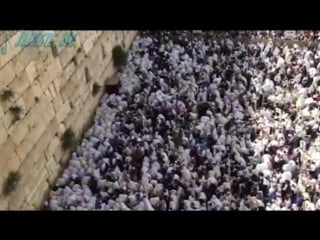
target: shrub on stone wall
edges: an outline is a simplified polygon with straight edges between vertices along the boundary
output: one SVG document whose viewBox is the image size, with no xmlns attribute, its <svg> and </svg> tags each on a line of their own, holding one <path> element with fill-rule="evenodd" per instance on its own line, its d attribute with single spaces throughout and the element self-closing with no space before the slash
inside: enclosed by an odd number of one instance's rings
<svg viewBox="0 0 320 240">
<path fill-rule="evenodd" d="M 8 89 L 6 90 L 4 90 L 1 95 L 1 100 L 3 101 L 7 101 L 11 99 L 14 95 L 12 90 Z"/>
<path fill-rule="evenodd" d="M 72 128 L 68 128 L 64 133 L 62 136 L 62 146 L 64 150 L 74 149 L 78 143 L 79 141 L 79 140 L 76 134 L 73 130 Z"/>
<path fill-rule="evenodd" d="M 127 63 L 127 59 L 128 55 L 127 51 L 125 51 L 125 49 L 119 45 L 118 45 L 114 47 L 112 51 L 112 55 L 114 64 L 115 67 L 119 67 L 123 66 Z"/>
<path fill-rule="evenodd" d="M 101 88 L 101 86 L 97 83 L 95 82 L 93 85 L 92 91 L 92 95 L 95 96 L 98 94 Z"/>
<path fill-rule="evenodd" d="M 21 174 L 17 171 L 13 172 L 10 172 L 10 173 L 5 183 L 4 189 L 4 193 L 5 195 L 9 195 L 11 193 L 15 191 L 21 179 Z"/>
<path fill-rule="evenodd" d="M 12 106 L 11 108 L 10 106 L 10 111 L 14 116 L 13 122 L 17 121 L 21 119 L 21 115 L 23 111 L 23 109 L 19 106 Z"/>
</svg>

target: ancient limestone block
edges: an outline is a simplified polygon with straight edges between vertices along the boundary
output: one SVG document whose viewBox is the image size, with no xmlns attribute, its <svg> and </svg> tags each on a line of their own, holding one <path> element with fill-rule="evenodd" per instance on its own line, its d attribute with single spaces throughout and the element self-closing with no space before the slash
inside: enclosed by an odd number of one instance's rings
<svg viewBox="0 0 320 240">
<path fill-rule="evenodd" d="M 98 56 L 95 57 L 95 58 L 91 60 L 88 64 L 88 69 L 93 79 L 95 79 L 100 75 L 101 75 L 104 69 L 103 68 L 101 64 L 101 61 L 100 61 Z"/>
<path fill-rule="evenodd" d="M 63 101 L 65 102 L 69 100 L 75 90 L 76 86 L 80 83 L 76 83 L 75 81 L 69 81 L 61 90 L 60 92 L 62 97 L 63 97 Z"/>
<path fill-rule="evenodd" d="M 3 125 L 6 129 L 9 129 L 13 124 L 15 118 L 13 114 L 9 111 L 6 113 L 5 114 L 2 119 Z"/>
<path fill-rule="evenodd" d="M 7 140 L 8 136 L 8 135 L 1 121 L 0 122 L 0 146 Z"/>
<path fill-rule="evenodd" d="M 57 162 L 61 162 L 61 160 L 64 154 L 64 152 L 61 146 L 61 140 L 59 143 L 59 147 L 57 147 L 54 153 L 53 154 L 53 155 Z"/>
<path fill-rule="evenodd" d="M 20 97 L 25 90 L 29 87 L 29 83 L 27 79 L 22 75 L 21 77 L 16 77 L 13 82 L 9 85 L 9 88 L 14 92 L 14 96 L 16 97 Z"/>
<path fill-rule="evenodd" d="M 39 77 L 40 86 L 41 86 L 43 92 L 46 91 L 49 86 L 56 77 L 61 73 L 62 69 L 60 64 L 59 59 L 55 59 L 48 67 Z"/>
<path fill-rule="evenodd" d="M 51 156 L 54 160 L 53 155 L 54 153 L 60 145 L 60 139 L 58 137 L 54 137 L 49 144 L 48 148 L 45 151 L 45 155 L 47 159 L 51 158 Z"/>
<path fill-rule="evenodd" d="M 68 101 L 66 101 L 60 108 L 56 115 L 56 118 L 57 122 L 61 123 L 66 117 L 70 111 L 71 107 L 70 109 L 70 105 Z"/>
<path fill-rule="evenodd" d="M 68 47 L 68 48 L 64 54 L 58 55 L 60 56 L 56 59 L 60 59 L 60 61 L 62 68 L 66 68 L 64 67 L 69 64 L 69 63 L 72 59 L 74 55 L 75 55 L 77 51 L 76 47 Z"/>
<path fill-rule="evenodd" d="M 56 78 L 55 78 L 53 82 L 54 86 L 55 95 L 59 93 L 60 91 L 60 82 L 61 76 Z"/>
<path fill-rule="evenodd" d="M 17 148 L 17 154 L 22 161 L 24 160 L 30 151 L 31 151 L 34 144 L 29 138 L 27 140 L 26 138 L 19 144 L 19 148 Z"/>
<path fill-rule="evenodd" d="M 39 195 L 43 195 L 44 194 L 43 190 L 46 190 L 42 187 L 45 183 L 46 185 L 44 186 L 48 187 L 48 183 L 46 181 L 48 174 L 45 168 L 44 168 L 34 177 L 30 178 L 27 184 L 31 189 L 31 191 L 26 198 L 26 202 L 30 204 L 38 204 Z"/>
<path fill-rule="evenodd" d="M 92 90 L 88 88 L 86 89 L 85 90 L 81 96 L 82 102 L 85 103 L 89 98 L 90 97 L 92 96 Z M 101 92 L 102 94 L 102 91 Z"/>
<path fill-rule="evenodd" d="M 59 130 L 59 134 L 58 134 L 60 138 L 62 135 L 65 131 L 66 130 L 66 126 L 62 123 L 60 123 Z"/>
<path fill-rule="evenodd" d="M 37 101 L 34 105 L 23 120 L 25 120 L 26 121 L 29 128 L 31 128 L 35 127 L 38 123 L 39 122 L 43 122 L 44 118 L 43 120 L 42 115 L 44 115 L 48 107 L 49 103 L 44 96 L 43 96 L 39 98 L 38 103 Z M 49 107 L 50 109 L 50 106 Z"/>
<path fill-rule="evenodd" d="M 25 200 L 25 193 L 20 190 L 20 186 L 16 191 L 11 194 L 9 198 L 9 210 L 20 210 Z"/>
<path fill-rule="evenodd" d="M 14 80 L 15 74 L 15 73 L 12 62 L 7 63 L 4 67 L 0 69 L 0 92 L 4 89 L 5 89 L 7 85 L 8 85 Z M 1 59 L 2 57 L 2 56 L 0 57 Z"/>
<path fill-rule="evenodd" d="M 51 80 L 53 80 L 62 72 L 62 68 L 59 58 L 55 58 L 53 62 L 48 66 L 47 70 L 49 74 Z"/>
<path fill-rule="evenodd" d="M 78 50 L 75 56 L 74 55 L 74 60 L 77 65 L 79 66 L 81 64 L 85 57 L 85 52 L 80 49 L 78 49 Z"/>
<path fill-rule="evenodd" d="M 81 43 L 80 38 L 78 32 L 77 33 L 77 37 L 75 39 L 75 47 L 77 50 L 81 47 Z"/>
<path fill-rule="evenodd" d="M 76 117 L 78 117 L 79 111 L 79 109 L 73 108 L 73 110 L 72 108 L 66 117 L 63 121 L 64 125 L 65 123 L 66 128 L 70 127 L 71 125 L 73 128 L 74 122 Z"/>
<path fill-rule="evenodd" d="M 37 76 L 38 75 L 35 63 L 34 61 L 31 61 L 28 65 L 25 70 L 26 72 L 27 79 L 28 79 L 31 84 Z"/>
<path fill-rule="evenodd" d="M 84 93 L 87 88 L 87 86 L 83 84 L 79 84 L 74 90 L 72 93 L 72 94 L 69 98 L 70 106 L 71 104 L 74 108 L 78 108 L 82 106 L 82 104 L 81 97 L 83 93 Z"/>
<path fill-rule="evenodd" d="M 0 104 L 0 119 L 4 116 L 4 112 L 3 107 L 1 102 Z"/>
<path fill-rule="evenodd" d="M 50 101 L 49 103 L 47 103 L 46 107 L 46 111 L 42 112 L 42 116 L 43 120 L 44 121 L 48 124 L 53 119 L 55 115 L 55 111 L 54 110 L 53 105 Z"/>
<path fill-rule="evenodd" d="M 25 159 L 27 155 L 31 152 L 32 149 L 35 145 L 39 139 L 41 135 L 45 130 L 45 125 L 43 124 L 38 124 L 38 127 L 32 128 L 29 133 L 23 140 L 20 144 L 18 150 L 17 148 L 17 153 L 21 160 Z"/>
<path fill-rule="evenodd" d="M 8 210 L 9 206 L 9 203 L 8 198 L 2 197 L 0 199 L 0 210 Z M 2 187 L 0 187 L 0 190 L 2 190 Z M 1 185 L 3 184 L 2 182 Z"/>
<path fill-rule="evenodd" d="M 24 93 L 22 97 L 22 98 L 24 102 L 26 110 L 25 108 L 26 112 L 27 111 L 35 104 L 35 100 L 36 96 L 34 92 L 32 87 L 29 87 Z"/>
<path fill-rule="evenodd" d="M 74 62 L 70 62 L 65 68 L 63 71 L 62 75 L 61 73 L 61 78 L 59 79 L 60 81 L 60 89 L 64 87 L 69 80 L 70 82 L 70 77 L 72 76 L 76 69 L 76 66 Z"/>
<path fill-rule="evenodd" d="M 51 79 L 49 74 L 48 71 L 44 71 L 39 77 L 38 79 L 41 87 L 42 91 L 45 92 L 51 83 L 53 79 Z"/>
<path fill-rule="evenodd" d="M 9 135 L 11 140 L 18 146 L 20 143 L 22 141 L 29 131 L 29 129 L 25 122 L 18 122 L 12 126 L 9 130 L 8 133 Z"/>
<path fill-rule="evenodd" d="M 52 104 L 53 102 L 54 111 L 57 113 L 60 109 L 63 104 L 63 101 L 61 95 L 58 95 L 53 99 Z"/>
<path fill-rule="evenodd" d="M 32 171 L 32 170 L 36 162 L 38 162 L 42 156 L 40 151 L 38 151 L 38 147 L 37 149 L 35 145 L 35 148 L 27 154 L 22 163 L 19 169 L 19 170 L 22 174 L 27 175 L 33 172 Z M 22 183 L 22 184 L 25 183 L 27 177 L 24 177 Z M 21 147 L 19 145 L 19 147 L 17 150 Z"/>
<path fill-rule="evenodd" d="M 83 49 L 86 55 L 88 55 L 90 51 L 93 47 L 93 43 L 91 39 L 87 39 L 84 43 L 83 45 Z"/>
<path fill-rule="evenodd" d="M 87 38 L 88 31 L 78 31 L 78 37 L 80 40 L 81 44 L 83 44 Z"/>
<path fill-rule="evenodd" d="M 49 88 L 44 92 L 44 96 L 48 99 L 47 100 L 51 102 L 52 100 L 52 98 Z"/>
<path fill-rule="evenodd" d="M 30 194 L 27 199 L 27 202 L 32 203 L 33 206 L 37 209 L 41 208 L 44 199 L 49 191 L 49 185 L 47 181 L 46 180 L 47 178 L 47 173 L 45 172 L 46 174 L 42 174 L 41 177 L 41 181 L 39 182 L 40 184 L 36 186 L 34 193 Z"/>
<path fill-rule="evenodd" d="M 52 83 L 49 87 L 50 94 L 51 94 L 53 100 L 57 95 L 57 94 L 55 90 L 54 83 Z"/>
<path fill-rule="evenodd" d="M 31 86 L 32 88 L 33 94 L 34 92 L 35 97 L 39 97 L 38 98 L 43 95 L 43 92 L 40 85 L 39 81 L 34 81 Z"/>
<path fill-rule="evenodd" d="M 52 54 L 40 54 L 35 60 L 34 59 L 38 74 L 41 75 L 48 67 L 54 60 L 55 59 Z"/>
<path fill-rule="evenodd" d="M 40 137 L 44 132 L 46 130 L 46 126 L 45 122 L 41 122 L 39 123 L 38 123 L 36 127 L 30 129 L 30 131 L 28 135 L 26 136 L 28 136 L 28 140 L 32 142 L 34 143 L 32 144 L 36 144 L 38 141 Z"/>
<path fill-rule="evenodd" d="M 16 55 L 12 60 L 12 65 L 13 63 L 14 70 L 17 76 L 21 76 L 20 75 L 22 72 L 30 62 L 38 57 L 36 54 L 30 54 L 23 53 Z"/>
<path fill-rule="evenodd" d="M 17 146 L 9 139 L 4 143 L 4 144 L 0 146 L 0 157 L 1 155 L 0 162 L 1 176 L 5 178 L 7 178 L 8 174 L 12 171 L 16 171 L 19 167 L 20 166 L 20 162 L 15 150 Z"/>
<path fill-rule="evenodd" d="M 50 156 L 52 157 L 47 158 L 46 164 L 45 164 L 48 174 L 48 180 L 51 185 L 54 184 L 55 181 L 58 176 L 60 168 L 60 165 L 54 159 L 53 155 Z"/>
<path fill-rule="evenodd" d="M 41 155 L 41 157 L 36 160 L 38 161 L 33 162 L 32 165 L 32 172 L 25 172 L 24 177 L 24 179 L 22 185 L 27 188 L 28 188 L 28 195 L 26 195 L 26 197 L 30 196 L 31 193 L 35 186 L 39 183 L 39 179 L 42 174 L 47 171 L 45 168 L 45 159 L 43 155 Z"/>
<path fill-rule="evenodd" d="M 36 150 L 42 153 L 47 149 L 52 139 L 58 131 L 59 129 L 59 123 L 55 120 L 57 119 L 53 119 L 47 127 L 45 131 L 40 138 L 35 147 Z"/>
</svg>

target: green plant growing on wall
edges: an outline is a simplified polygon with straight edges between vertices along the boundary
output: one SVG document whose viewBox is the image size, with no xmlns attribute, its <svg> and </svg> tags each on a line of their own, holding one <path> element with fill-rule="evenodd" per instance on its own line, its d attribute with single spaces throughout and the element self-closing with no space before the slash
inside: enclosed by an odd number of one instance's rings
<svg viewBox="0 0 320 240">
<path fill-rule="evenodd" d="M 94 82 L 93 86 L 92 91 L 93 96 L 96 96 L 99 92 L 101 88 L 101 87 L 98 83 Z"/>
<path fill-rule="evenodd" d="M 6 90 L 4 90 L 1 95 L 1 100 L 3 101 L 7 101 L 11 99 L 14 95 L 12 90 L 8 89 Z"/>
<path fill-rule="evenodd" d="M 114 47 L 112 51 L 112 56 L 114 64 L 115 67 L 119 67 L 124 66 L 127 62 L 128 53 L 124 50 L 124 48 L 119 45 L 118 45 Z"/>
<path fill-rule="evenodd" d="M 5 183 L 4 190 L 4 194 L 7 195 L 8 195 L 15 191 L 21 179 L 21 174 L 17 171 L 13 172 L 10 172 L 10 173 Z"/>
<path fill-rule="evenodd" d="M 21 115 L 23 110 L 22 109 L 20 106 L 13 106 L 11 107 L 10 107 L 9 111 L 10 109 L 10 111 L 14 116 L 13 122 L 17 121 L 21 119 Z"/>
<path fill-rule="evenodd" d="M 73 149 L 75 148 L 79 141 L 79 140 L 76 134 L 73 130 L 73 129 L 69 127 L 64 133 L 62 136 L 61 141 L 62 139 L 62 147 L 64 150 Z"/>
</svg>

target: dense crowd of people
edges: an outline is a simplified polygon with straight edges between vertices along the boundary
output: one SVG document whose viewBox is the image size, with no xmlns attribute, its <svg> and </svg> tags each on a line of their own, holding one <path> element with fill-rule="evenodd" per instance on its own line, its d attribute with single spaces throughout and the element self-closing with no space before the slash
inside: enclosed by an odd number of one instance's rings
<svg viewBox="0 0 320 240">
<path fill-rule="evenodd" d="M 69 165 L 58 180 L 47 204 L 49 210 L 191 210 L 320 210 L 320 140 L 318 136 L 320 129 L 319 117 L 320 85 L 320 47 L 313 45 L 308 47 L 280 45 L 272 41 L 272 35 L 267 43 L 256 41 L 250 43 L 234 42 L 229 32 L 221 33 L 224 38 L 217 40 L 204 34 L 193 34 L 187 31 L 172 32 L 162 31 L 158 32 L 144 32 L 133 42 L 128 59 L 128 64 L 119 74 L 121 86 L 115 93 L 105 95 L 102 99 L 93 124 L 72 156 Z M 255 38 L 260 33 L 254 32 L 241 34 L 253 34 L 248 38 Z M 315 41 L 310 33 L 311 37 L 303 40 Z"/>
</svg>

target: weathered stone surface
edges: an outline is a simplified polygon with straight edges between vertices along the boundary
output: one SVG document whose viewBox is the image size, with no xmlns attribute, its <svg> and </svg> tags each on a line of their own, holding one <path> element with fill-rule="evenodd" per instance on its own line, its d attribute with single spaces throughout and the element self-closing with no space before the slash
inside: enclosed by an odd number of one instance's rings
<svg viewBox="0 0 320 240">
<path fill-rule="evenodd" d="M 43 121 L 42 123 L 38 123 L 34 128 L 31 128 L 29 133 L 23 140 L 20 144 L 18 149 L 17 150 L 18 156 L 23 160 L 32 149 L 39 139 L 42 133 L 45 131 L 46 127 L 45 123 Z"/>
<path fill-rule="evenodd" d="M 22 97 L 23 100 L 25 105 L 25 110 L 28 111 L 30 110 L 33 105 L 34 105 L 36 100 L 35 101 L 36 96 L 34 92 L 32 87 L 29 87 L 24 93 Z"/>
<path fill-rule="evenodd" d="M 6 128 L 4 129 L 8 129 L 13 125 L 14 121 L 14 115 L 9 111 L 6 113 L 5 113 L 4 117 L 2 118 L 3 126 Z"/>
<path fill-rule="evenodd" d="M 85 43 L 83 44 L 83 48 L 86 55 L 88 55 L 90 51 L 93 47 L 93 43 L 91 39 L 87 39 Z"/>
<path fill-rule="evenodd" d="M 6 179 L 10 171 L 15 171 L 19 168 L 20 164 L 20 162 L 15 150 L 17 147 L 9 138 L 4 144 L 0 146 L 0 150 L 1 154 L 0 162 L 1 176 L 5 179 Z"/>
<path fill-rule="evenodd" d="M 53 102 L 54 111 L 57 113 L 60 109 L 63 104 L 63 100 L 61 95 L 60 94 L 58 95 L 53 99 L 52 104 Z"/>
<path fill-rule="evenodd" d="M 8 133 L 12 141 L 13 142 L 18 146 L 20 143 L 22 141 L 29 131 L 29 129 L 25 122 L 18 122 L 12 126 L 9 130 Z M 1 129 L 1 124 L 0 127 Z"/>
<path fill-rule="evenodd" d="M 60 167 L 59 163 L 55 161 L 53 156 L 46 158 L 47 160 L 45 165 L 48 173 L 48 181 L 52 186 L 54 183 L 54 182 L 58 176 L 60 168 Z"/>
<path fill-rule="evenodd" d="M 56 115 L 56 119 L 59 123 L 63 121 L 66 117 L 70 111 L 71 110 L 69 102 L 65 102 L 60 108 L 57 113 Z"/>
<path fill-rule="evenodd" d="M 71 61 L 73 57 L 76 53 L 77 52 L 77 48 L 75 47 L 68 47 L 66 54 L 62 54 L 58 57 L 61 63 L 62 68 L 63 68 L 67 65 L 68 65 L 70 61 Z"/>
<path fill-rule="evenodd" d="M 81 49 L 78 49 L 78 50 L 75 56 L 74 55 L 74 60 L 78 67 L 80 65 L 85 58 L 85 54 L 82 50 L 81 52 Z"/>
<path fill-rule="evenodd" d="M 34 60 L 35 62 L 38 74 L 41 75 L 48 67 L 54 60 L 54 58 L 52 54 L 41 54 Z"/>
<path fill-rule="evenodd" d="M 7 210 L 9 207 L 9 202 L 7 198 L 1 197 L 0 200 L 0 210 Z M 0 187 L 1 190 L 3 188 L 1 187 Z"/>
<path fill-rule="evenodd" d="M 53 83 L 54 85 L 54 89 L 56 94 L 58 94 L 60 91 L 60 81 L 61 77 L 56 77 L 58 78 L 55 78 Z"/>
<path fill-rule="evenodd" d="M 25 90 L 29 87 L 29 83 L 27 79 L 22 75 L 21 77 L 16 77 L 13 82 L 9 85 L 9 89 L 11 89 L 14 93 L 14 98 L 17 98 L 21 96 Z M 14 101 L 9 101 L 12 102 Z"/>
<path fill-rule="evenodd" d="M 37 59 L 38 56 L 34 54 L 29 54 L 23 53 L 25 54 L 19 54 L 15 56 L 12 60 L 12 62 L 15 72 L 17 75 L 19 77 L 22 72 L 31 61 Z"/>
<path fill-rule="evenodd" d="M 34 61 L 31 61 L 28 65 L 25 70 L 27 78 L 28 79 L 31 84 L 37 76 L 38 74 L 35 63 Z"/>
<path fill-rule="evenodd" d="M 54 159 L 54 157 L 53 157 L 55 152 L 60 145 L 60 139 L 58 137 L 54 137 L 50 143 L 49 143 L 48 147 L 45 152 L 46 158 L 48 159 L 52 158 Z"/>
<path fill-rule="evenodd" d="M 2 105 L 2 103 L 0 103 L 0 120 L 4 115 L 4 111 Z"/>
<path fill-rule="evenodd" d="M 64 87 L 69 80 L 70 82 L 70 78 L 75 71 L 76 70 L 76 66 L 74 62 L 70 62 L 65 68 L 62 74 L 60 79 L 58 79 L 60 84 L 60 89 Z"/>
<path fill-rule="evenodd" d="M 8 136 L 7 132 L 4 127 L 1 121 L 0 122 L 0 146 L 7 140 Z"/>
<path fill-rule="evenodd" d="M 0 69 L 0 92 L 4 90 L 14 79 L 15 77 L 15 73 L 14 68 L 12 62 L 8 62 L 4 67 Z M 0 57 L 1 59 L 2 57 L 2 56 Z"/>
<path fill-rule="evenodd" d="M 39 97 L 43 95 L 43 92 L 40 85 L 39 81 L 37 80 L 38 81 L 34 81 L 32 85 L 31 84 L 32 90 L 35 96 L 39 98 Z"/>
<path fill-rule="evenodd" d="M 50 94 L 51 94 L 53 100 L 57 95 L 57 92 L 56 94 L 54 83 L 52 83 L 49 87 Z"/>
</svg>

